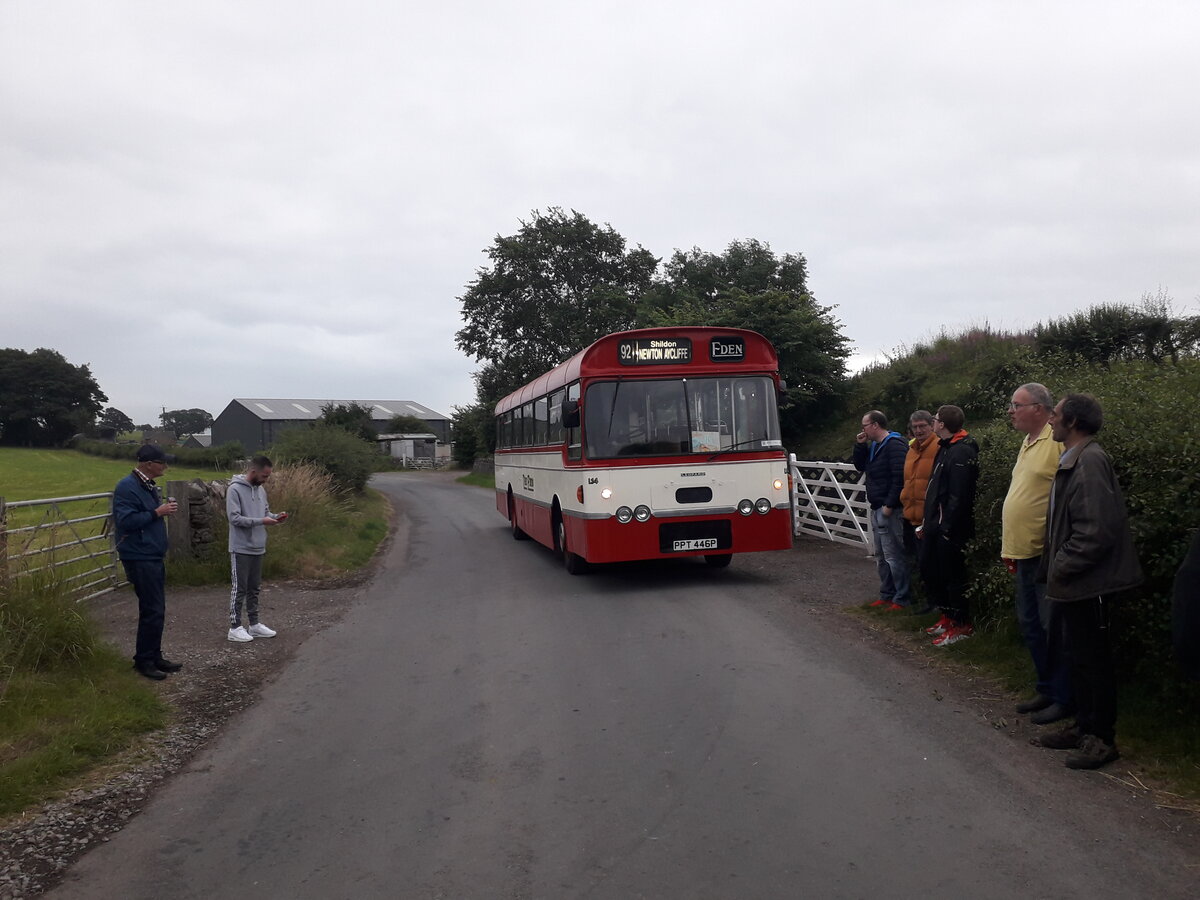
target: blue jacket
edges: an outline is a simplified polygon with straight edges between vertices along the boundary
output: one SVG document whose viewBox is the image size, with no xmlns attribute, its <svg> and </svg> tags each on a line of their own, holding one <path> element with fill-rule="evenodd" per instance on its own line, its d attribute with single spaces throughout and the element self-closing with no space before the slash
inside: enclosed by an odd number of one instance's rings
<svg viewBox="0 0 1200 900">
<path fill-rule="evenodd" d="M 867 498 L 871 508 L 876 509 L 885 506 L 895 510 L 901 507 L 900 497 L 904 483 L 904 467 L 909 445 L 898 432 L 889 432 L 882 442 L 856 443 L 853 452 L 853 465 L 860 471 L 865 472 L 866 478 Z"/>
<path fill-rule="evenodd" d="M 165 557 L 168 547 L 166 522 L 155 514 L 155 510 L 162 502 L 158 489 L 144 484 L 136 473 L 132 472 L 115 485 L 113 501 L 113 515 L 118 555 L 122 560 L 160 560 Z"/>
</svg>

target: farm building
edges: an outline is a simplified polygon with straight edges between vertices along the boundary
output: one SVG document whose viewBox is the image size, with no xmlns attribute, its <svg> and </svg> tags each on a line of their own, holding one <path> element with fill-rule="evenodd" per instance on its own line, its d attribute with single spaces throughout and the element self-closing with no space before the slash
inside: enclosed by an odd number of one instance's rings
<svg viewBox="0 0 1200 900">
<path fill-rule="evenodd" d="M 181 447 L 196 449 L 206 449 L 211 447 L 212 437 L 211 433 L 199 433 L 186 436 L 181 443 Z"/>
<path fill-rule="evenodd" d="M 450 444 L 450 418 L 423 405 L 409 400 L 361 400 L 236 398 L 213 421 L 211 429 L 213 447 L 239 440 L 248 453 L 258 452 L 272 445 L 284 430 L 304 425 L 320 418 L 322 409 L 326 405 L 355 403 L 372 409 L 372 422 L 379 432 L 384 432 L 390 420 L 397 415 L 413 416 L 423 421 L 439 443 Z"/>
</svg>

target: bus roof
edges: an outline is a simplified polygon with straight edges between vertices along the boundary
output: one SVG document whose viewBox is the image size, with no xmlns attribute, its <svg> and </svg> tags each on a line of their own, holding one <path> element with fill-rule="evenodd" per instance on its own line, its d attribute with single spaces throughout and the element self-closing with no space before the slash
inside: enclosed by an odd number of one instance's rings
<svg viewBox="0 0 1200 900">
<path fill-rule="evenodd" d="M 732 371 L 776 372 L 779 360 L 771 343 L 759 333 L 744 329 L 682 326 L 632 330 L 609 334 L 499 401 L 494 412 L 498 415 L 563 387 L 583 377 L 633 377 L 709 375 Z M 624 363 L 619 356 L 622 352 L 628 355 Z M 727 349 L 723 359 L 716 355 Z M 683 347 L 687 348 L 686 358 L 682 358 Z"/>
</svg>

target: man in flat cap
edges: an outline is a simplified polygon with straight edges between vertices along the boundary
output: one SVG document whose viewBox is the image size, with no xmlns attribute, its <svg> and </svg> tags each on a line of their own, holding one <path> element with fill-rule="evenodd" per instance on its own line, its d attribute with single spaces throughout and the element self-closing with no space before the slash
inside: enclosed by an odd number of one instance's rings
<svg viewBox="0 0 1200 900">
<path fill-rule="evenodd" d="M 183 665 L 166 659 L 162 654 L 161 643 L 165 617 L 165 558 L 168 546 L 165 517 L 177 512 L 178 507 L 174 500 L 164 500 L 154 479 L 162 476 L 174 458 L 155 445 L 147 444 L 137 450 L 137 465 L 130 474 L 119 481 L 114 490 L 113 509 L 117 550 L 127 577 L 138 598 L 139 616 L 133 667 L 142 675 L 153 680 L 163 680 L 167 673 L 179 671 Z"/>
</svg>

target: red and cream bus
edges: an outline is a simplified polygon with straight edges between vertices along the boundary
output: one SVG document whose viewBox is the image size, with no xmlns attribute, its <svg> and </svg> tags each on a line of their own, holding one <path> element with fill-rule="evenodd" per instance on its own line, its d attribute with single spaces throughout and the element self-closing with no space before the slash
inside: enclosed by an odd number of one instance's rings
<svg viewBox="0 0 1200 900">
<path fill-rule="evenodd" d="M 783 389 L 774 347 L 753 331 L 699 327 L 639 329 L 608 335 L 500 401 L 495 408 L 497 439 L 495 465 L 497 509 L 508 518 L 515 539 L 530 537 L 561 554 L 568 572 L 579 573 L 590 563 L 700 556 L 715 567 L 727 566 L 733 553 L 791 548 L 790 490 L 778 419 L 778 392 Z"/>
</svg>

